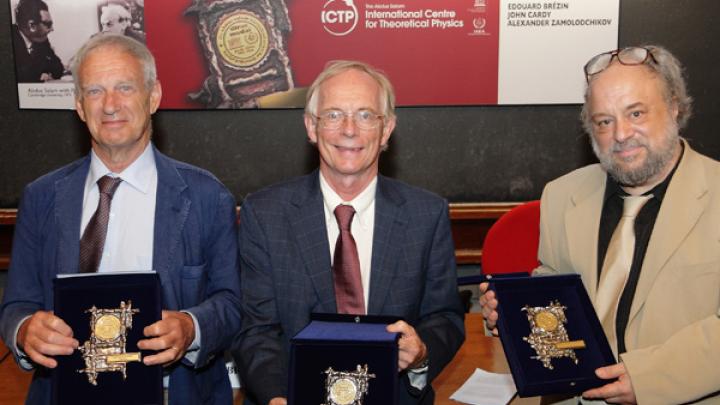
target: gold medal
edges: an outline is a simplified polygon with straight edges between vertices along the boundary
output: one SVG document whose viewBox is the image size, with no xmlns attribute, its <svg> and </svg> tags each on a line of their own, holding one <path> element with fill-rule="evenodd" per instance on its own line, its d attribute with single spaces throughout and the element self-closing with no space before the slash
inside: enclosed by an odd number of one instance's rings
<svg viewBox="0 0 720 405">
<path fill-rule="evenodd" d="M 334 382 L 330 388 L 330 397 L 333 402 L 338 405 L 348 405 L 352 404 L 355 400 L 357 393 L 357 388 L 355 383 L 351 379 L 345 378 L 340 378 Z"/>
<path fill-rule="evenodd" d="M 541 311 L 536 313 L 534 318 L 536 326 L 543 329 L 548 332 L 551 332 L 557 329 L 558 325 L 558 320 L 556 316 L 552 312 L 548 311 Z"/>
<path fill-rule="evenodd" d="M 263 22 L 251 12 L 242 10 L 226 15 L 219 24 L 216 33 L 216 44 L 219 52 L 226 64 L 234 67 L 243 68 L 249 68 L 261 62 L 266 56 L 269 50 L 269 34 Z"/>
<path fill-rule="evenodd" d="M 549 305 L 544 307 L 533 307 L 526 305 L 521 310 L 526 313 L 530 328 L 530 335 L 522 338 L 536 351 L 536 356 L 531 356 L 532 359 L 536 359 L 542 362 L 544 367 L 553 370 L 552 359 L 565 357 L 570 359 L 577 365 L 579 361 L 574 350 L 586 348 L 584 340 L 576 340 L 570 341 L 565 325 L 568 322 L 565 314 L 566 307 L 562 305 L 557 301 L 551 301 Z"/>
<path fill-rule="evenodd" d="M 288 10 L 284 0 L 192 0 L 191 6 L 185 11 L 185 15 L 197 17 L 197 31 L 206 61 L 209 74 L 198 91 L 188 93 L 189 99 L 202 104 L 209 108 L 256 108 L 259 104 L 259 98 L 273 94 L 293 90 L 294 86 L 287 48 L 287 42 L 291 27 Z M 305 105 L 303 97 L 301 106 Z"/>
<path fill-rule="evenodd" d="M 368 366 L 357 365 L 355 371 L 334 371 L 331 366 L 325 371 L 326 377 L 325 387 L 326 389 L 326 402 L 320 405 L 362 405 L 369 388 L 369 380 L 376 375 L 368 373 Z"/>
<path fill-rule="evenodd" d="M 101 315 L 97 320 L 94 326 L 94 330 L 96 337 L 102 340 L 106 341 L 115 339 L 119 336 L 121 328 L 121 323 L 119 318 L 113 315 Z"/>
</svg>

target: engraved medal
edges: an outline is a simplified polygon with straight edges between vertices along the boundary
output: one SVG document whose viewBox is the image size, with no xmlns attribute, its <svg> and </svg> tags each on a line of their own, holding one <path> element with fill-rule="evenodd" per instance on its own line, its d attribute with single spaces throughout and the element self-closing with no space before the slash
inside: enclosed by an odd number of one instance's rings
<svg viewBox="0 0 720 405">
<path fill-rule="evenodd" d="M 141 352 L 126 353 L 127 330 L 132 328 L 132 315 L 140 310 L 132 308 L 132 303 L 129 299 L 127 303 L 121 300 L 119 308 L 105 309 L 99 309 L 94 306 L 84 312 L 91 314 L 90 325 L 90 338 L 79 347 L 85 364 L 85 368 L 77 371 L 87 375 L 89 383 L 96 386 L 98 373 L 107 372 L 121 372 L 124 380 L 126 376 L 126 366 L 128 362 L 141 362 Z"/>
<path fill-rule="evenodd" d="M 567 307 L 563 306 L 557 301 L 551 301 L 549 306 L 541 307 L 536 307 L 524 306 L 521 310 L 527 313 L 527 318 L 530 325 L 530 335 L 522 338 L 535 350 L 537 355 L 530 358 L 542 361 L 544 367 L 552 370 L 554 368 L 551 362 L 553 358 L 569 357 L 577 365 L 579 361 L 577 358 L 574 350 L 586 348 L 583 340 L 570 341 L 564 325 L 568 322 L 564 312 Z"/>
<path fill-rule="evenodd" d="M 369 379 L 375 378 L 375 374 L 368 374 L 368 365 L 362 366 L 358 364 L 355 372 L 345 371 L 335 371 L 330 367 L 324 372 L 327 376 L 325 385 L 326 391 L 326 401 L 323 405 L 362 405 L 364 398 L 368 391 L 369 385 Z"/>
</svg>

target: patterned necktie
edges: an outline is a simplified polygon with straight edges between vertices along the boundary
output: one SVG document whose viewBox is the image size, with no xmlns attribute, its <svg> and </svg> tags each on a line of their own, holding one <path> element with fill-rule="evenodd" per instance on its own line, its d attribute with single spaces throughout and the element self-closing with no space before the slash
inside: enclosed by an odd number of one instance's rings
<svg viewBox="0 0 720 405">
<path fill-rule="evenodd" d="M 633 259 L 635 247 L 635 233 L 634 229 L 635 219 L 640 210 L 653 195 L 631 196 L 624 197 L 623 214 L 611 238 L 603 265 L 596 297 L 596 310 L 613 351 L 617 351 L 616 317 L 619 300 L 628 278 Z"/>
<path fill-rule="evenodd" d="M 337 312 L 343 314 L 365 314 L 365 307 L 358 252 L 355 241 L 351 233 L 351 224 L 355 211 L 353 207 L 348 205 L 338 205 L 334 212 L 340 230 L 335 247 L 333 267 L 333 276 L 337 307 Z"/>
<path fill-rule="evenodd" d="M 114 178 L 107 175 L 99 179 L 97 182 L 99 190 L 99 199 L 97 208 L 86 227 L 80 241 L 80 273 L 89 273 L 97 271 L 100 263 L 104 247 L 108 225 L 110 209 L 113 196 L 122 179 L 118 178 Z"/>
</svg>

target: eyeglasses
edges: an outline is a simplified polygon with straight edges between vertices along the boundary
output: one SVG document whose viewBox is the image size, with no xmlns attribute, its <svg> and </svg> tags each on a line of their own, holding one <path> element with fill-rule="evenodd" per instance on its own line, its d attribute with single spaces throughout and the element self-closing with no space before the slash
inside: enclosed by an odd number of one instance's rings
<svg viewBox="0 0 720 405">
<path fill-rule="evenodd" d="M 346 112 L 335 109 L 323 111 L 319 116 L 314 116 L 319 122 L 322 128 L 328 130 L 335 130 L 340 129 L 345 121 L 345 119 L 351 117 L 355 125 L 362 130 L 369 130 L 377 128 L 384 117 L 384 115 L 377 114 L 370 110 L 360 110 L 353 112 Z"/>
<path fill-rule="evenodd" d="M 657 65 L 657 61 L 652 53 L 652 50 L 644 47 L 628 47 L 608 52 L 602 53 L 592 58 L 584 67 L 586 78 L 589 83 L 590 77 L 601 72 L 607 68 L 615 57 L 623 65 L 631 66 L 645 64 L 648 60 Z"/>
</svg>

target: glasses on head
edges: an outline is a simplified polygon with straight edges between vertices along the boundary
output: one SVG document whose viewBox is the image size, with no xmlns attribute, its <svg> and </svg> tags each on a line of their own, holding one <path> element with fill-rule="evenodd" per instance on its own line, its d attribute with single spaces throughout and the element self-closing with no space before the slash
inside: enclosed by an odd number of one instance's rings
<svg viewBox="0 0 720 405">
<path fill-rule="evenodd" d="M 340 110 L 332 109 L 321 112 L 319 116 L 313 116 L 319 121 L 321 128 L 328 130 L 336 130 L 341 128 L 346 118 L 351 118 L 356 126 L 360 129 L 365 130 L 369 130 L 377 128 L 384 117 L 385 116 L 377 114 L 370 110 L 360 110 L 353 112 L 345 112 Z"/>
<path fill-rule="evenodd" d="M 620 64 L 631 66 L 644 64 L 650 61 L 657 64 L 656 60 L 650 49 L 642 47 L 628 47 L 608 52 L 602 53 L 592 58 L 584 67 L 586 78 L 589 82 L 591 76 L 598 74 L 607 68 L 612 62 L 616 58 Z"/>
</svg>

